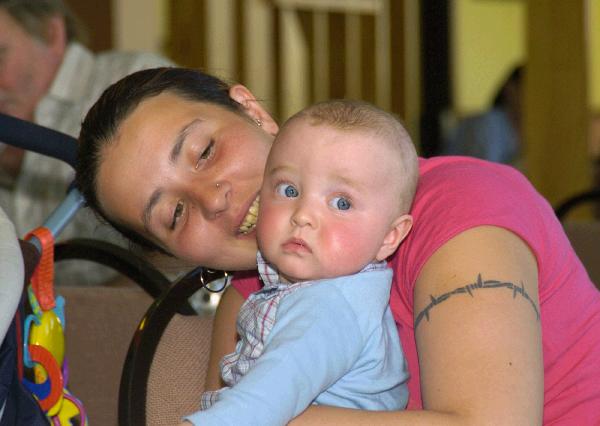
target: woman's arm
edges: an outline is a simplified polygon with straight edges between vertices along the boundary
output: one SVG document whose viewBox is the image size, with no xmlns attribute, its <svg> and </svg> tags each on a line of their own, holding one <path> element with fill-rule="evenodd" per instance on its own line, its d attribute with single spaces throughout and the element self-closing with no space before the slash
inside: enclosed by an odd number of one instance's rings
<svg viewBox="0 0 600 426">
<path fill-rule="evenodd" d="M 541 424 L 543 401 L 543 367 L 538 296 L 537 263 L 528 246 L 514 234 L 501 228 L 483 226 L 463 232 L 446 243 L 432 255 L 421 271 L 416 283 L 414 296 L 417 348 L 419 355 L 424 411 L 371 412 L 325 407 L 311 407 L 291 423 L 295 426 L 306 425 L 348 424 L 475 425 L 494 423 L 506 425 Z"/>
<path fill-rule="evenodd" d="M 205 388 L 208 390 L 216 390 L 220 388 L 224 385 L 221 379 L 219 364 L 223 356 L 234 351 L 238 338 L 236 328 L 237 315 L 244 300 L 243 296 L 233 287 L 229 286 L 224 292 L 219 303 L 214 319 L 209 360 Z"/>
</svg>

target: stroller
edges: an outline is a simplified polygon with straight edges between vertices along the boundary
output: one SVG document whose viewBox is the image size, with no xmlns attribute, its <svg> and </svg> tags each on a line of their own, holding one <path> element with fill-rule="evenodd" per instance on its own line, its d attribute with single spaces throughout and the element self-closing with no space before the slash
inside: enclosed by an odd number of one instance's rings
<svg viewBox="0 0 600 426">
<path fill-rule="evenodd" d="M 64 305 L 69 302 L 55 292 L 53 280 L 53 264 L 65 260 L 86 260 L 110 267 L 138 284 L 154 301 L 141 321 L 132 339 L 123 369 L 119 394 L 119 425 L 145 424 L 146 382 L 160 340 L 171 319 L 177 315 L 197 316 L 198 306 L 195 311 L 188 302 L 191 296 L 196 295 L 211 306 L 201 306 L 205 311 L 214 306 L 216 300 L 209 295 L 220 291 L 229 283 L 230 277 L 225 273 L 198 267 L 173 284 L 150 263 L 117 245 L 97 240 L 77 239 L 54 244 L 54 240 L 84 204 L 82 195 L 71 185 L 63 201 L 41 227 L 19 240 L 12 225 L 0 208 L 0 354 L 0 425 L 22 424 L 27 425 L 88 425 L 85 404 L 69 391 L 68 352 L 65 353 L 64 331 L 66 324 Z M 0 113 L 0 141 L 61 160 L 74 167 L 76 163 L 77 141 L 69 136 Z"/>
</svg>

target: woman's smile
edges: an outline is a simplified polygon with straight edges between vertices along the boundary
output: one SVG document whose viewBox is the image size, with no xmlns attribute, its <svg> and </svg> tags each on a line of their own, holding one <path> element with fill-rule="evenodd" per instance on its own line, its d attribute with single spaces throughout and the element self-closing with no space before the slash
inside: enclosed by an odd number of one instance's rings
<svg viewBox="0 0 600 426">
<path fill-rule="evenodd" d="M 252 203 L 245 216 L 239 228 L 239 233 L 246 235 L 252 232 L 256 225 L 259 208 L 260 196 L 257 196 Z"/>
</svg>

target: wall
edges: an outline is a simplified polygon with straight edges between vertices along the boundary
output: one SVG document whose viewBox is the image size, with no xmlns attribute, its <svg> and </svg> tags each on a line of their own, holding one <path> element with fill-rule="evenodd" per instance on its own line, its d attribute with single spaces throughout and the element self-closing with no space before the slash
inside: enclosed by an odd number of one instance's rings
<svg viewBox="0 0 600 426">
<path fill-rule="evenodd" d="M 495 0 L 453 0 L 451 14 L 452 23 L 451 28 L 452 45 L 451 60 L 451 69 L 453 84 L 454 113 L 464 115 L 485 109 L 489 104 L 497 88 L 515 65 L 523 61 L 526 55 L 525 31 L 526 9 L 524 1 Z"/>
<path fill-rule="evenodd" d="M 600 0 L 589 0 L 589 4 L 588 27 L 590 31 L 589 38 L 589 53 L 590 57 L 589 66 L 589 73 L 590 105 L 592 110 L 598 113 L 600 112 Z"/>
<path fill-rule="evenodd" d="M 529 178 L 538 190 L 554 205 L 579 192 L 588 189 L 592 184 L 591 163 L 588 150 L 589 104 L 588 70 L 589 36 L 585 23 L 588 18 L 587 2 L 581 1 L 568 2 L 540 0 L 528 0 L 527 50 L 528 54 L 523 105 L 523 132 L 526 170 Z"/>
<path fill-rule="evenodd" d="M 112 0 L 113 26 L 113 43 L 115 48 L 121 50 L 140 50 L 158 53 L 162 53 L 163 49 L 167 22 L 167 4 L 165 0 Z"/>
<path fill-rule="evenodd" d="M 525 38 L 526 2 L 521 0 L 454 0 L 452 10 L 453 28 L 451 36 L 454 49 L 452 53 L 452 72 L 454 79 L 454 110 L 461 115 L 480 110 L 486 107 L 496 88 L 511 67 L 526 57 Z M 167 29 L 167 0 L 112 0 L 113 24 L 112 40 L 115 47 L 127 50 L 144 50 L 163 53 L 163 46 Z M 589 70 L 590 106 L 595 111 L 600 111 L 600 24 L 600 0 L 589 0 L 590 59 Z"/>
<path fill-rule="evenodd" d="M 512 65 L 526 58 L 526 2 L 515 0 L 453 0 L 452 44 L 454 48 L 452 54 L 452 71 L 454 79 L 453 89 L 454 93 L 454 110 L 461 115 L 485 109 L 495 90 Z M 600 0 L 588 0 L 589 56 L 589 99 L 591 111 L 600 112 Z"/>
</svg>

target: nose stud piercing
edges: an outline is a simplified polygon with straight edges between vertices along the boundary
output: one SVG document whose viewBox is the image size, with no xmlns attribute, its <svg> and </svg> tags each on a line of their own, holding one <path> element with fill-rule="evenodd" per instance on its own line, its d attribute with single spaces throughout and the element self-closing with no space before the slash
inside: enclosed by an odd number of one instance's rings
<svg viewBox="0 0 600 426">
<path fill-rule="evenodd" d="M 216 188 L 219 189 L 220 187 L 220 183 L 216 183 Z"/>
</svg>

